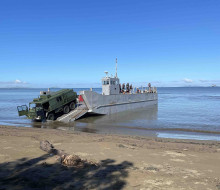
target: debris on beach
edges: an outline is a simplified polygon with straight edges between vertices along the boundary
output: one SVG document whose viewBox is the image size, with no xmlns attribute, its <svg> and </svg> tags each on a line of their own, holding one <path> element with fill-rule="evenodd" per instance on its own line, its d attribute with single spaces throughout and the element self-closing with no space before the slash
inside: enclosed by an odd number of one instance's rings
<svg viewBox="0 0 220 190">
<path fill-rule="evenodd" d="M 77 155 L 73 155 L 67 154 L 62 150 L 55 149 L 54 147 L 49 141 L 45 140 L 40 142 L 40 149 L 50 154 L 51 154 L 55 155 L 60 156 L 60 161 L 62 165 L 66 166 L 70 166 L 80 168 L 82 168 L 86 166 L 94 166 L 98 167 L 100 164 L 96 162 L 92 161 L 88 161 L 87 159 L 83 159 L 81 158 Z"/>
</svg>

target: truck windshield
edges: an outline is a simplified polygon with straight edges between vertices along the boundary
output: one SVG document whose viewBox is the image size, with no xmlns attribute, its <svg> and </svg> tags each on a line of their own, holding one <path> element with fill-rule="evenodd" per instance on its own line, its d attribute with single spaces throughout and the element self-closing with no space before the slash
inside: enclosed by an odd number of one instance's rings
<svg viewBox="0 0 220 190">
<path fill-rule="evenodd" d="M 32 109 L 36 108 L 36 104 L 29 104 L 29 108 Z"/>
<path fill-rule="evenodd" d="M 38 109 L 41 109 L 42 108 L 41 104 L 35 104 L 33 103 L 29 105 L 30 109 L 36 109 L 34 108 Z"/>
</svg>

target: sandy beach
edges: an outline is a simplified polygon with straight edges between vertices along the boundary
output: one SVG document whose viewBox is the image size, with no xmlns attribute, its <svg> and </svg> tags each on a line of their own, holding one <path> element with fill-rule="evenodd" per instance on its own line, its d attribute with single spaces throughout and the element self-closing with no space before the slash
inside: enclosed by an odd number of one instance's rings
<svg viewBox="0 0 220 190">
<path fill-rule="evenodd" d="M 214 141 L 206 141 L 184 140 L 166 139 L 151 137 L 113 135 L 93 134 L 82 132 L 74 132 L 51 129 L 43 129 L 5 126 L 0 126 L 0 189 L 99 189 L 200 189 L 220 189 L 220 142 Z M 50 141 L 56 149 L 62 150 L 68 154 L 80 156 L 79 157 L 99 164 L 99 166 L 73 167 L 68 167 L 61 164 L 57 155 L 49 154 L 40 149 L 40 142 L 44 140 Z"/>
</svg>

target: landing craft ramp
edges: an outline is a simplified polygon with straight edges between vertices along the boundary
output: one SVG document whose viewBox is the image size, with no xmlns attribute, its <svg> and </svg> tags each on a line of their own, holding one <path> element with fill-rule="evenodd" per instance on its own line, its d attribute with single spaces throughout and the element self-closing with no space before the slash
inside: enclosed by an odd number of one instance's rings
<svg viewBox="0 0 220 190">
<path fill-rule="evenodd" d="M 88 112 L 88 109 L 84 102 L 80 102 L 82 103 L 78 104 L 76 108 L 67 114 L 65 114 L 57 118 L 57 121 L 64 122 L 69 122 L 74 121 L 78 119 L 84 115 Z"/>
</svg>

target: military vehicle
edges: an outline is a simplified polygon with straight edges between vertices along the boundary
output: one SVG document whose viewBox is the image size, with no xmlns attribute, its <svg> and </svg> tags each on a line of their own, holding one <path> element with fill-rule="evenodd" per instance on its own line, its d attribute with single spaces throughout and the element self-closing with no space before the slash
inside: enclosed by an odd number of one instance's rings
<svg viewBox="0 0 220 190">
<path fill-rule="evenodd" d="M 26 115 L 29 119 L 45 121 L 46 120 L 55 120 L 56 118 L 57 113 L 61 113 L 62 112 L 65 114 L 69 113 L 69 111 L 75 109 L 76 102 L 77 98 L 77 93 L 75 92 L 71 89 L 63 89 L 56 92 L 44 91 L 40 91 L 40 96 L 37 98 L 33 99 L 33 101 L 29 103 L 29 107 L 26 105 L 19 106 L 17 107 L 19 116 L 23 116 Z"/>
</svg>

